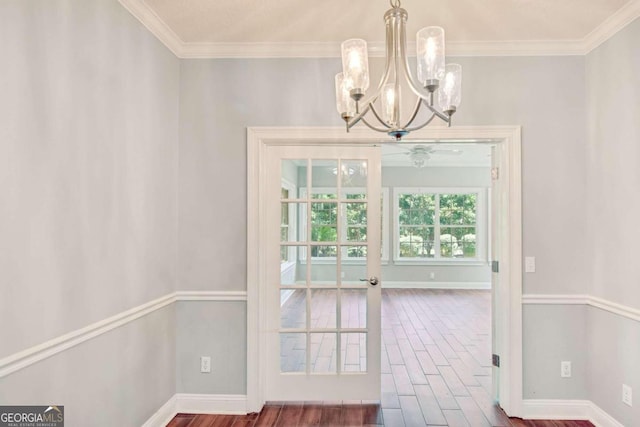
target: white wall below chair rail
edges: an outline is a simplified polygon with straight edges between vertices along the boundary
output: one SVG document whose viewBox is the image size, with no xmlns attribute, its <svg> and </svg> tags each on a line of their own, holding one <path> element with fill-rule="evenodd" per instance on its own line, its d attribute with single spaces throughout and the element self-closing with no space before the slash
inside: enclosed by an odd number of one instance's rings
<svg viewBox="0 0 640 427">
<path fill-rule="evenodd" d="M 596 427 L 624 427 L 623 425 L 592 402 L 587 400 L 553 400 L 531 399 L 525 399 L 523 402 L 523 419 L 569 420 L 588 420 Z"/>
<path fill-rule="evenodd" d="M 171 293 L 151 301 L 132 308 L 87 326 L 52 339 L 32 347 L 0 359 L 0 379 L 8 375 L 101 335 L 178 301 L 247 301 L 247 295 L 245 291 L 181 291 Z"/>
<path fill-rule="evenodd" d="M 220 414 L 243 415 L 247 413 L 247 399 L 246 395 L 219 395 L 197 394 L 175 394 L 150 418 L 141 427 L 164 427 L 174 418 L 177 413 L 204 414 Z"/>
<path fill-rule="evenodd" d="M 601 309 L 636 321 L 640 321 L 640 309 L 638 309 L 620 304 L 597 297 L 585 294 L 581 295 L 565 295 L 543 294 L 525 294 L 522 298 L 523 304 L 556 305 L 587 305 Z"/>
</svg>

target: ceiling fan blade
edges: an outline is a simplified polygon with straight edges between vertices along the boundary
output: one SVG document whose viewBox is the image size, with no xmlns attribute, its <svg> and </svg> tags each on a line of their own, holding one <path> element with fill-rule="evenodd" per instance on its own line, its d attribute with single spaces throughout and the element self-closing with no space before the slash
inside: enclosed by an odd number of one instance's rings
<svg viewBox="0 0 640 427">
<path fill-rule="evenodd" d="M 448 155 L 455 156 L 460 155 L 464 152 L 462 150 L 454 149 L 450 150 L 436 150 L 430 151 L 430 154 L 444 155 Z"/>
</svg>

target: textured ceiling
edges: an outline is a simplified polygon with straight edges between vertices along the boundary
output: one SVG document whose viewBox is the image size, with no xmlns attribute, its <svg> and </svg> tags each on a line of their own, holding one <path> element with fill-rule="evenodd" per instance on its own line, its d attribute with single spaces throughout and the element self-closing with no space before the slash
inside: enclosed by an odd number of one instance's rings
<svg viewBox="0 0 640 427">
<path fill-rule="evenodd" d="M 383 14 L 390 6 L 387 0 L 317 0 L 237 0 L 224 2 L 209 0 L 144 0 L 148 7 L 185 43 L 263 43 L 322 42 L 333 43 L 355 37 L 373 41 L 383 41 Z M 409 12 L 408 33 L 412 40 L 416 31 L 424 26 L 435 25 L 444 26 L 448 40 L 459 42 L 503 41 L 562 41 L 583 39 L 623 6 L 628 0 L 404 0 L 401 5 Z"/>
</svg>

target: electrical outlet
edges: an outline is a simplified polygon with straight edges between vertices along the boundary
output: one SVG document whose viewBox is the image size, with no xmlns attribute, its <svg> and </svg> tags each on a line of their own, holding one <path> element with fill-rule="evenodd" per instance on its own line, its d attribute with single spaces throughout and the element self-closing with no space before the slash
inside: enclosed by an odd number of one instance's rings
<svg viewBox="0 0 640 427">
<path fill-rule="evenodd" d="M 622 402 L 628 406 L 632 406 L 632 388 L 629 386 L 623 383 L 622 388 Z"/>
<path fill-rule="evenodd" d="M 201 361 L 200 365 L 201 373 L 210 373 L 211 371 L 211 357 L 207 356 L 201 356 L 200 363 Z"/>
<path fill-rule="evenodd" d="M 530 257 L 525 257 L 525 272 L 528 273 L 534 273 L 536 270 L 536 264 L 535 257 L 529 256 Z"/>
<path fill-rule="evenodd" d="M 561 361 L 561 377 L 564 378 L 570 378 L 572 375 L 571 370 L 571 361 Z"/>
</svg>

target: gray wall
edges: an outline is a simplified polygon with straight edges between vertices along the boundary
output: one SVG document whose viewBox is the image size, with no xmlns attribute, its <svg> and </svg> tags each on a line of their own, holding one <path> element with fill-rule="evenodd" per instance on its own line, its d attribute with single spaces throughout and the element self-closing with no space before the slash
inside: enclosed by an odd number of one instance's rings
<svg viewBox="0 0 640 427">
<path fill-rule="evenodd" d="M 640 310 L 640 264 L 637 259 L 640 230 L 636 225 L 640 214 L 640 199 L 637 194 L 640 183 L 640 53 L 640 18 L 636 20 L 588 55 L 586 61 L 588 119 L 587 174 L 588 225 L 586 229 L 589 239 L 586 269 L 590 274 L 590 294 Z M 588 352 L 589 356 L 589 393 L 594 402 L 625 425 L 640 425 L 640 404 L 631 408 L 621 403 L 621 387 L 623 383 L 631 385 L 637 395 L 640 389 L 640 323 L 591 306 L 589 314 Z"/>
<path fill-rule="evenodd" d="M 181 60 L 180 179 L 179 288 L 186 290 L 246 290 L 246 126 L 341 126 L 342 122 L 335 111 L 333 77 L 340 67 L 338 59 L 241 59 L 235 60 Z M 585 57 L 478 57 L 457 59 L 464 67 L 463 103 L 454 121 L 459 125 L 523 125 L 523 196 L 524 254 L 537 256 L 537 273 L 524 276 L 524 293 L 582 294 L 590 278 L 583 263 L 587 252 L 586 220 L 582 214 L 586 206 L 585 172 Z M 538 372 L 525 364 L 525 396 L 541 398 L 571 394 L 576 384 L 556 383 L 557 371 L 541 371 L 538 381 L 530 382 Z M 547 332 L 571 337 L 566 344 L 576 366 L 586 365 L 584 338 L 574 336 L 570 324 L 557 323 L 549 327 Z M 559 364 L 556 351 L 549 347 L 533 348 L 525 335 L 525 360 L 540 360 L 548 365 Z M 544 309 L 524 312 L 524 331 L 532 330 L 549 315 Z M 545 343 L 545 330 L 540 330 L 540 342 Z"/>
<path fill-rule="evenodd" d="M 65 406 L 65 421 L 68 426 L 112 427 L 116 426 L 139 427 L 155 413 L 174 394 L 176 383 L 175 369 L 176 361 L 174 344 L 176 318 L 173 304 L 118 328 L 12 374 L 0 380 L 0 405 L 39 405 L 60 404 Z"/>
<path fill-rule="evenodd" d="M 0 44 L 4 60 L 0 72 L 0 183 L 0 278 L 2 285 L 0 312 L 0 328 L 0 358 L 177 290 L 246 290 L 246 126 L 342 126 L 335 112 L 332 77 L 340 67 L 337 59 L 178 60 L 114 0 L 52 0 L 47 2 L 29 1 L 0 2 Z M 456 59 L 464 66 L 464 102 L 454 120 L 457 125 L 523 125 L 523 224 L 524 254 L 537 256 L 537 273 L 524 276 L 524 293 L 592 294 L 640 309 L 639 268 L 633 257 L 639 231 L 630 225 L 639 214 L 638 185 L 640 94 L 639 20 L 585 57 L 484 57 Z M 246 309 L 243 302 L 185 302 L 161 310 L 0 380 L 0 404 L 40 400 L 74 407 L 73 424 L 87 420 L 86 403 L 100 401 L 108 414 L 104 422 L 135 425 L 146 419 L 175 392 L 244 393 L 246 381 Z M 639 419 L 638 404 L 634 410 L 620 404 L 620 383 L 640 389 L 637 364 L 640 341 L 639 323 L 588 307 L 537 306 L 524 309 L 524 398 L 589 398 L 627 425 Z M 558 381 L 559 361 L 570 357 L 574 364 L 574 380 Z M 212 375 L 196 373 L 200 354 L 213 355 Z"/>
<path fill-rule="evenodd" d="M 176 276 L 177 164 L 179 61 L 115 0 L 0 1 L 0 49 L 4 58 L 0 70 L 0 258 L 0 358 L 28 348 L 172 292 Z M 22 370 L 0 379 L 0 403 L 38 404 L 53 402 L 66 405 L 70 425 L 118 425 L 136 425 L 152 415 L 175 391 L 174 308 L 167 308 Z M 95 402 L 100 402 L 100 417 L 95 416 Z"/>
<path fill-rule="evenodd" d="M 247 343 L 246 336 L 247 330 L 246 325 L 247 315 L 245 302 L 197 301 L 185 301 L 176 303 L 177 327 L 176 349 L 177 366 L 176 375 L 177 380 L 176 393 L 233 394 L 246 394 L 246 357 Z M 212 357 L 212 372 L 205 374 L 200 373 L 200 358 L 204 355 Z"/>
<path fill-rule="evenodd" d="M 246 126 L 268 126 L 341 125 L 335 109 L 331 77 L 340 66 L 336 59 L 268 59 L 264 60 L 185 60 L 181 62 L 180 183 L 180 286 L 184 289 L 245 289 L 246 273 Z M 584 231 L 586 220 L 579 214 L 585 206 L 584 176 L 585 101 L 584 57 L 539 57 L 497 58 L 479 57 L 475 58 L 458 58 L 465 70 L 464 103 L 456 117 L 458 125 L 488 125 L 523 124 L 523 140 L 524 252 L 538 257 L 538 273 L 525 277 L 525 293 L 581 293 L 588 276 L 581 267 L 586 245 Z M 540 87 L 553 94 L 554 103 L 539 95 Z M 311 99 L 300 102 L 301 94 L 311 94 Z M 218 208 L 223 201 L 227 209 Z M 551 240 L 547 236 L 561 236 Z"/>
</svg>

